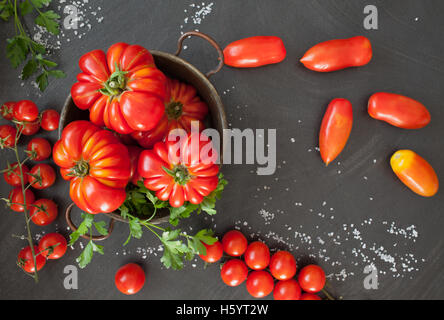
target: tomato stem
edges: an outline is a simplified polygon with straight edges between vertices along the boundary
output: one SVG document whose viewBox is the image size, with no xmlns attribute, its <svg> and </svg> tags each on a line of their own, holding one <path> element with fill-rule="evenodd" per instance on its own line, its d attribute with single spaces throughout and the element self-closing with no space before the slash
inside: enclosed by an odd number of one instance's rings
<svg viewBox="0 0 444 320">
<path fill-rule="evenodd" d="M 180 118 L 183 112 L 183 105 L 181 102 L 172 100 L 166 107 L 166 112 L 168 116 L 169 119 L 174 119 L 176 120 Z"/>
</svg>

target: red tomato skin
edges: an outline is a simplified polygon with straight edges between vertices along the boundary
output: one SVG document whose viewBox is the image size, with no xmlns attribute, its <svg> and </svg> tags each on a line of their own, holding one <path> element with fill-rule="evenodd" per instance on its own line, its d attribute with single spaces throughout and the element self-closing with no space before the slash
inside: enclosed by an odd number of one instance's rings
<svg viewBox="0 0 444 320">
<path fill-rule="evenodd" d="M 338 157 L 345 147 L 352 131 L 353 121 L 353 111 L 351 103 L 348 100 L 339 98 L 331 101 L 324 116 L 321 126 L 319 137 L 319 145 L 321 157 L 324 162 L 327 166 Z"/>
<path fill-rule="evenodd" d="M 40 190 L 46 189 L 50 187 L 55 183 L 56 177 L 56 173 L 55 171 L 50 165 L 46 164 L 37 164 L 30 170 L 30 174 L 37 175 L 38 175 L 40 171 L 40 176 L 42 180 L 41 182 L 37 182 L 37 181 L 38 180 L 31 176 L 29 176 L 29 182 L 32 186 L 34 188 Z"/>
<path fill-rule="evenodd" d="M 115 284 L 118 290 L 124 294 L 131 295 L 135 294 L 140 291 L 143 287 L 145 283 L 146 278 L 144 270 L 137 264 L 131 263 L 121 267 L 115 274 Z"/>
<path fill-rule="evenodd" d="M 228 232 L 223 236 L 222 241 L 223 248 L 224 252 L 231 256 L 238 257 L 243 255 L 247 248 L 248 244 L 248 242 L 244 235 L 239 231 L 237 230 L 233 230 Z"/>
<path fill-rule="evenodd" d="M 47 109 L 42 112 L 41 117 L 41 127 L 46 131 L 53 131 L 57 130 L 59 126 L 60 116 L 60 115 L 56 110 L 52 109 Z"/>
<path fill-rule="evenodd" d="M 39 243 L 39 251 L 42 255 L 48 259 L 54 260 L 59 259 L 63 257 L 67 250 L 67 241 L 64 236 L 58 233 L 50 233 L 43 236 Z M 52 253 L 46 248 L 57 245 L 58 246 L 54 247 Z"/>
<path fill-rule="evenodd" d="M 381 92 L 372 95 L 369 100 L 368 105 L 368 112 L 371 117 L 378 120 L 384 121 L 394 126 L 405 129 L 419 129 L 428 125 L 431 120 L 431 115 L 425 106 L 421 103 L 408 97 L 397 94 Z"/>
<path fill-rule="evenodd" d="M 248 246 L 244 255 L 244 259 L 248 267 L 254 270 L 262 270 L 266 268 L 269 264 L 270 260 L 270 253 L 269 249 L 267 245 L 260 241 L 256 241 L 248 245 Z"/>
<path fill-rule="evenodd" d="M 309 293 L 303 293 L 301 296 L 300 300 L 322 300 L 318 295 Z"/>
<path fill-rule="evenodd" d="M 0 111 L 1 114 L 5 120 L 12 120 L 13 118 L 13 108 L 16 103 L 17 102 L 6 102 L 1 106 Z"/>
<path fill-rule="evenodd" d="M 25 263 L 21 266 L 24 271 L 25 271 L 29 273 L 34 273 L 36 270 L 32 256 L 32 252 L 30 246 L 27 246 L 20 251 L 18 257 L 18 261 L 19 265 L 21 262 Z M 46 263 L 46 259 L 41 255 L 39 254 L 38 256 L 39 250 L 38 246 L 34 246 L 34 252 L 36 256 L 36 259 L 37 271 L 41 270 Z"/>
<path fill-rule="evenodd" d="M 15 169 L 13 169 L 13 173 L 11 172 L 5 172 L 3 175 L 6 182 L 10 185 L 14 187 L 20 187 L 21 185 L 20 172 L 18 165 L 17 167 L 17 163 L 14 163 L 10 166 Z M 28 176 L 29 169 L 26 165 L 22 165 L 23 178 L 25 186 L 28 182 L 28 180 L 29 174 Z"/>
<path fill-rule="evenodd" d="M 246 288 L 250 295 L 256 298 L 262 298 L 267 296 L 273 291 L 274 285 L 274 281 L 272 276 L 268 272 L 264 271 L 253 271 L 248 275 L 246 283 Z"/>
<path fill-rule="evenodd" d="M 11 191 L 8 198 L 10 199 L 13 204 L 10 207 L 10 209 L 16 212 L 24 212 L 24 206 L 18 204 L 24 204 L 24 199 L 21 187 L 17 187 L 12 190 Z M 26 198 L 26 204 L 27 210 L 31 210 L 31 205 L 33 204 L 35 200 L 35 196 L 33 192 L 29 189 L 28 188 L 25 192 Z"/>
<path fill-rule="evenodd" d="M 138 163 L 140 155 L 143 150 L 143 149 L 140 148 L 136 146 L 127 146 L 130 158 L 131 164 L 131 182 L 135 185 L 137 186 L 139 181 L 143 182 L 143 177 L 139 174 L 138 169 Z"/>
<path fill-rule="evenodd" d="M 263 66 L 271 64 L 276 64 L 282 62 L 286 57 L 286 48 L 281 38 L 274 36 L 256 36 L 235 41 L 227 46 L 224 50 L 224 61 L 226 65 L 238 68 L 250 68 Z"/>
<path fill-rule="evenodd" d="M 23 121 L 32 122 L 38 119 L 39 113 L 38 109 L 35 103 L 29 100 L 21 100 L 14 105 L 13 112 L 13 118 L 19 121 Z"/>
<path fill-rule="evenodd" d="M 315 293 L 319 292 L 323 289 L 325 285 L 326 279 L 325 273 L 322 268 L 316 265 L 309 265 L 303 268 L 302 268 L 298 276 L 298 280 L 299 284 L 303 291 L 310 293 Z"/>
<path fill-rule="evenodd" d="M 277 251 L 271 258 L 269 268 L 272 275 L 278 280 L 287 280 L 293 278 L 297 270 L 297 266 L 296 261 L 294 257 L 290 252 L 286 251 Z"/>
<path fill-rule="evenodd" d="M 238 259 L 233 259 L 228 261 L 222 266 L 221 271 L 221 277 L 224 283 L 229 286 L 233 287 L 238 286 L 244 282 L 247 278 L 248 274 L 248 269 L 244 262 Z"/>
<path fill-rule="evenodd" d="M 36 121 L 30 122 L 23 121 L 24 125 L 20 125 L 19 128 L 20 129 L 22 134 L 26 136 L 31 136 L 37 133 L 40 129 L 40 121 L 38 120 L 34 120 Z"/>
<path fill-rule="evenodd" d="M 206 243 L 201 243 L 205 246 L 206 250 L 206 255 L 199 255 L 200 258 L 204 261 L 208 263 L 214 263 L 218 261 L 222 258 L 223 254 L 223 249 L 222 244 L 218 241 L 215 242 L 215 243 L 211 245 L 207 245 Z"/>
<path fill-rule="evenodd" d="M 34 138 L 28 143 L 27 147 L 27 151 L 31 152 L 35 150 L 35 157 L 32 157 L 31 160 L 36 161 L 42 161 L 47 159 L 51 156 L 52 152 L 52 148 L 50 143 L 46 139 L 40 138 Z"/>
<path fill-rule="evenodd" d="M 36 225 L 41 226 L 46 226 L 52 223 L 57 218 L 58 214 L 58 209 L 56 204 L 54 201 L 47 199 L 39 199 L 33 203 L 34 206 L 30 209 L 30 213 L 31 219 Z M 35 206 L 41 207 L 43 206 L 47 212 L 41 211 Z"/>
<path fill-rule="evenodd" d="M 15 141 L 17 133 L 17 132 L 16 128 L 10 125 L 1 125 L 0 128 L 0 138 L 2 139 L 6 139 L 4 142 L 4 146 L 7 147 L 14 147 L 15 145 Z"/>
<path fill-rule="evenodd" d="M 339 39 L 323 42 L 316 45 L 308 50 L 300 61 L 308 69 L 319 72 L 330 72 L 352 67 L 364 66 L 370 62 L 373 54 L 370 40 L 362 36 L 358 36 L 347 39 Z"/>
<path fill-rule="evenodd" d="M 301 296 L 301 288 L 298 283 L 295 279 L 288 279 L 290 280 L 279 281 L 277 282 L 273 291 L 274 300 L 300 300 Z"/>
</svg>

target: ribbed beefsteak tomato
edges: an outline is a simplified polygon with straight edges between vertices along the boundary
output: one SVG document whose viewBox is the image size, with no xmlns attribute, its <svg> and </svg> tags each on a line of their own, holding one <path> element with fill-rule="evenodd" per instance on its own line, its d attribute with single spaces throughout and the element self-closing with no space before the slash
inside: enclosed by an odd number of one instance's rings
<svg viewBox="0 0 444 320">
<path fill-rule="evenodd" d="M 87 121 L 76 121 L 69 124 L 63 131 L 61 139 L 54 145 L 53 156 L 55 163 L 61 167 L 61 173 L 63 178 L 70 181 L 70 197 L 79 208 L 91 214 L 106 213 L 112 212 L 121 206 L 125 200 L 126 196 L 125 188 L 131 176 L 131 165 L 128 150 L 111 131 L 102 129 Z"/>
<path fill-rule="evenodd" d="M 156 192 L 156 196 L 163 201 L 169 200 L 170 205 L 174 207 L 181 207 L 186 200 L 194 204 L 199 204 L 218 186 L 218 177 L 219 167 L 215 164 L 218 157 L 217 152 L 214 148 L 210 140 L 205 141 L 202 134 L 195 133 L 181 138 L 179 142 L 173 141 L 159 142 L 155 144 L 153 150 L 146 150 L 141 153 L 139 160 L 139 173 L 144 179 L 144 185 L 149 189 Z"/>
<path fill-rule="evenodd" d="M 90 121 L 99 126 L 105 125 L 109 128 L 121 134 L 128 134 L 137 130 L 142 131 L 152 130 L 157 125 L 164 114 L 164 103 L 166 96 L 166 78 L 162 72 L 156 68 L 153 57 L 148 50 L 138 45 L 129 45 L 125 43 L 117 43 L 110 47 L 106 55 L 102 50 L 94 50 L 82 56 L 79 62 L 82 72 L 77 77 L 78 82 L 71 87 L 71 95 L 76 105 L 83 110 L 90 109 Z"/>
<path fill-rule="evenodd" d="M 165 105 L 165 113 L 157 126 L 153 130 L 147 131 L 136 131 L 130 135 L 144 148 L 152 148 L 156 142 L 160 141 L 166 137 L 170 131 L 178 128 L 186 130 L 189 134 L 191 131 L 191 127 L 194 121 L 199 124 L 199 132 L 206 128 L 202 122 L 208 113 L 208 107 L 206 103 L 201 100 L 193 86 L 186 84 L 174 79 L 168 79 L 168 83 L 167 87 L 169 92 L 169 97 Z"/>
</svg>

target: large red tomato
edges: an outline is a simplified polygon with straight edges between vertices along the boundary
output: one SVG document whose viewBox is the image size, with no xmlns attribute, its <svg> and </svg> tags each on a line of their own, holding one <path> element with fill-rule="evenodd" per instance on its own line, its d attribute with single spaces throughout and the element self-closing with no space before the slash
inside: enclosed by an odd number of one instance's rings
<svg viewBox="0 0 444 320">
<path fill-rule="evenodd" d="M 87 121 L 76 121 L 69 124 L 63 131 L 61 139 L 54 145 L 53 157 L 56 164 L 61 167 L 61 173 L 63 178 L 70 181 L 70 196 L 79 208 L 91 214 L 104 213 L 109 213 L 120 207 L 125 200 L 126 196 L 125 188 L 131 176 L 131 167 L 129 154 L 127 149 L 111 131 L 102 129 Z"/>
<path fill-rule="evenodd" d="M 77 77 L 78 82 L 71 87 L 71 95 L 76 105 L 83 110 L 89 109 L 91 122 L 99 126 L 105 126 L 121 134 L 127 134 L 137 130 L 142 131 L 152 130 L 157 125 L 164 114 L 164 102 L 167 95 L 166 88 L 166 78 L 162 72 L 156 68 L 153 57 L 148 50 L 138 45 L 129 45 L 125 43 L 117 43 L 110 47 L 106 55 L 102 50 L 95 50 L 83 55 L 79 61 L 79 65 L 82 71 Z"/>
<path fill-rule="evenodd" d="M 210 140 L 204 141 L 203 135 L 195 133 L 182 137 L 179 142 L 169 141 L 156 143 L 153 150 L 146 150 L 141 153 L 139 160 L 139 173 L 144 179 L 144 185 L 149 189 L 156 192 L 156 196 L 163 201 L 169 200 L 171 206 L 176 207 L 181 207 L 186 200 L 194 204 L 199 204 L 218 186 L 218 177 L 219 167 L 215 164 L 217 159 L 217 151 L 214 149 Z"/>
<path fill-rule="evenodd" d="M 152 148 L 156 142 L 160 141 L 167 136 L 170 131 L 179 128 L 191 133 L 191 128 L 194 123 L 198 124 L 199 132 L 206 128 L 202 122 L 208 113 L 208 107 L 205 102 L 203 102 L 197 94 L 196 89 L 192 86 L 173 79 L 168 79 L 168 85 L 169 97 L 165 105 L 165 113 L 157 126 L 153 130 L 147 131 L 137 131 L 132 133 L 132 137 L 144 148 Z"/>
</svg>

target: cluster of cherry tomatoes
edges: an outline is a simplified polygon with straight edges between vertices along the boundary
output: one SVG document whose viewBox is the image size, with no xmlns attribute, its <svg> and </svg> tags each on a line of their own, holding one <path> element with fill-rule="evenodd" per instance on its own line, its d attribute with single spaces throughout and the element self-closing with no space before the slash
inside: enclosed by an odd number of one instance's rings
<svg viewBox="0 0 444 320">
<path fill-rule="evenodd" d="M 271 256 L 269 248 L 264 242 L 256 241 L 249 244 L 246 238 L 240 231 L 233 230 L 226 233 L 223 237 L 221 242 L 218 241 L 212 245 L 208 245 L 204 244 L 207 250 L 205 255 L 200 255 L 201 259 L 208 263 L 214 263 L 220 260 L 225 252 L 229 256 L 234 258 L 227 261 L 221 266 L 221 278 L 226 285 L 233 287 L 238 286 L 245 282 L 247 290 L 251 296 L 258 298 L 262 298 L 267 296 L 272 293 L 275 300 L 321 300 L 320 296 L 314 294 L 323 290 L 326 280 L 325 274 L 321 267 L 314 265 L 309 265 L 301 269 L 296 280 L 297 264 L 293 255 L 287 251 L 278 251 Z"/>
</svg>

